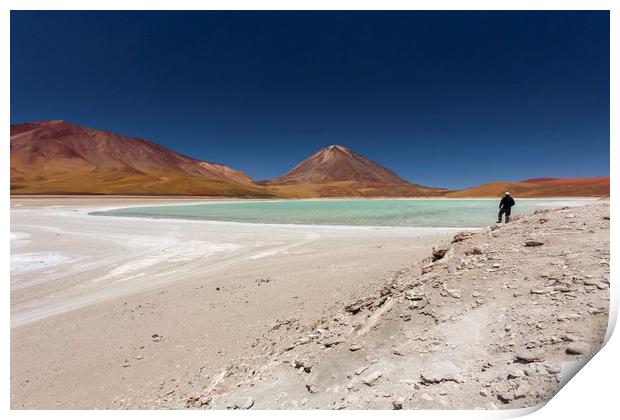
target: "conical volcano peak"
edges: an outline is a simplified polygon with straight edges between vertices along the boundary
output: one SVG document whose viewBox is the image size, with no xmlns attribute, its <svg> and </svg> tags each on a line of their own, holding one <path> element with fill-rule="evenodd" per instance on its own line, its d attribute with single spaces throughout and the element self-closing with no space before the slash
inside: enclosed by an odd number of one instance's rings
<svg viewBox="0 0 620 420">
<path fill-rule="evenodd" d="M 445 190 L 426 187 L 410 183 L 382 165 L 371 160 L 343 146 L 335 144 L 321 149 L 316 152 L 285 174 L 271 181 L 271 185 L 277 186 L 278 191 L 301 197 L 310 195 L 317 196 L 423 196 L 443 194 Z"/>
<path fill-rule="evenodd" d="M 294 183 L 320 183 L 341 181 L 375 182 L 396 185 L 409 184 L 393 172 L 383 166 L 364 157 L 341 145 L 332 145 L 318 151 L 302 162 L 286 174 L 276 179 L 275 182 Z"/>
<path fill-rule="evenodd" d="M 343 146 L 339 145 L 331 145 L 327 147 L 326 150 L 335 150 L 345 152 L 349 152 L 351 151 L 347 148 Z"/>
</svg>

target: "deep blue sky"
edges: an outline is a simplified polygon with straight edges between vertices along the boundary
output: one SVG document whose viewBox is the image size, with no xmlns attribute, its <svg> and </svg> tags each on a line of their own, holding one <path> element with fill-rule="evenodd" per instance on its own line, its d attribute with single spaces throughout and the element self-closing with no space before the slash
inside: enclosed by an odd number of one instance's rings
<svg viewBox="0 0 620 420">
<path fill-rule="evenodd" d="M 261 180 L 280 175 L 315 151 L 331 144 L 341 144 L 389 167 L 411 181 L 427 185 L 459 188 L 497 180 L 513 181 L 533 177 L 572 177 L 609 175 L 609 14 L 591 12 L 256 12 L 11 12 L 11 123 L 60 118 L 91 127 L 149 139 L 196 158 L 224 163 Z"/>
</svg>

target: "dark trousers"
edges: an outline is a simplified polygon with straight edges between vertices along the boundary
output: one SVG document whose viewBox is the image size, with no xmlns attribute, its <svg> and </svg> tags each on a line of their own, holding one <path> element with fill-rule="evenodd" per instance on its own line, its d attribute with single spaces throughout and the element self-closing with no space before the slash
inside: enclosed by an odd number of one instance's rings
<svg viewBox="0 0 620 420">
<path fill-rule="evenodd" d="M 509 207 L 505 208 L 500 208 L 500 210 L 498 216 L 498 223 L 501 223 L 502 219 L 502 215 L 505 214 L 505 223 L 508 223 L 510 219 L 511 209 L 512 208 Z"/>
</svg>

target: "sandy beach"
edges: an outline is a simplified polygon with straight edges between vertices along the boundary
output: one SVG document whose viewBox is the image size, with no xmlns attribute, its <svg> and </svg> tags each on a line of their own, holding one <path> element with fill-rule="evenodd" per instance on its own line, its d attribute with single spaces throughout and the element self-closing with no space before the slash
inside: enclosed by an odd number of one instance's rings
<svg viewBox="0 0 620 420">
<path fill-rule="evenodd" d="M 339 307 L 352 296 L 378 286 L 386 278 L 430 255 L 432 244 L 455 235 L 454 229 L 269 225 L 89 216 L 92 211 L 124 206 L 187 203 L 200 201 L 194 199 L 47 197 L 11 199 L 11 408 L 89 408 L 126 407 L 157 407 L 154 401 L 175 394 L 187 378 L 197 376 L 210 379 L 237 358 L 254 356 L 257 339 L 276 326 L 312 322 L 323 314 Z"/>
</svg>

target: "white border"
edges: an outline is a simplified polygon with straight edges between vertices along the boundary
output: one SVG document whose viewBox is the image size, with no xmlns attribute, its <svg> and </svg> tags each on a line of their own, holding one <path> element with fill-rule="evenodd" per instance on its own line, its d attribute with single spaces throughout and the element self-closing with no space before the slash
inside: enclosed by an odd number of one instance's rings
<svg viewBox="0 0 620 420">
<path fill-rule="evenodd" d="M 610 77 L 611 95 L 610 121 L 611 125 L 610 166 L 614 170 L 611 187 L 612 214 L 611 247 L 612 260 L 616 262 L 619 214 L 616 204 L 615 177 L 620 166 L 618 148 L 619 84 L 620 2 L 608 0 L 534 0 L 508 1 L 472 0 L 468 1 L 448 0 L 426 1 L 412 0 L 352 1 L 322 0 L 289 2 L 268 0 L 256 1 L 249 0 L 217 1 L 204 2 L 187 0 L 166 1 L 158 0 L 95 0 L 87 3 L 74 0 L 58 0 L 54 2 L 39 0 L 3 1 L 4 12 L 0 20 L 0 31 L 2 38 L 0 49 L 3 64 L 1 68 L 2 101 L 0 106 L 6 121 L 3 130 L 5 139 L 10 138 L 10 69 L 9 65 L 10 31 L 10 10 L 142 10 L 197 10 L 201 9 L 222 10 L 274 10 L 278 9 L 301 10 L 378 10 L 596 10 L 610 10 L 611 30 L 611 64 Z M 369 419 L 377 414 L 371 411 L 326 412 L 322 411 L 293 412 L 289 411 L 267 412 L 239 412 L 161 411 L 157 412 L 127 411 L 90 411 L 86 413 L 78 411 L 10 411 L 10 379 L 7 368 L 10 364 L 9 341 L 10 294 L 8 290 L 10 245 L 8 233 L 10 229 L 9 170 L 8 146 L 5 142 L 0 164 L 4 169 L 0 175 L 4 192 L 1 210 L 3 231 L 2 250 L 2 270 L 5 288 L 2 297 L 3 344 L 2 351 L 4 366 L 0 392 L 3 413 L 15 418 L 46 417 L 59 419 L 88 417 L 99 418 L 113 416 L 132 418 L 146 415 L 159 418 L 201 416 L 220 418 L 224 416 L 249 416 L 255 418 L 279 417 L 283 418 L 293 416 L 303 418 L 330 416 Z M 611 418 L 617 409 L 620 345 L 617 333 L 583 370 L 542 409 L 532 414 L 533 418 L 560 418 L 564 419 Z M 520 412 L 438 411 L 432 412 L 412 411 L 382 412 L 380 416 L 402 416 L 469 419 L 484 417 L 510 417 L 532 411 L 525 410 Z M 618 289 L 612 280 L 612 310 L 610 314 L 610 324 L 615 322 L 617 315 Z M 613 281 L 617 270 L 612 262 L 611 269 Z"/>
</svg>

